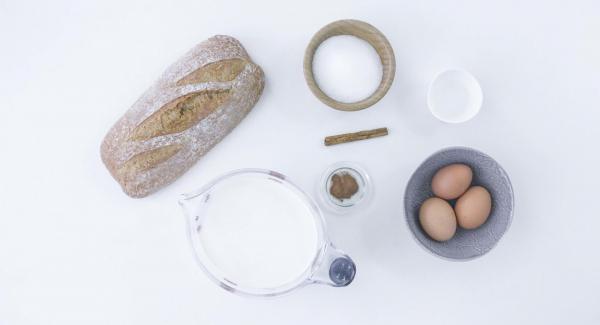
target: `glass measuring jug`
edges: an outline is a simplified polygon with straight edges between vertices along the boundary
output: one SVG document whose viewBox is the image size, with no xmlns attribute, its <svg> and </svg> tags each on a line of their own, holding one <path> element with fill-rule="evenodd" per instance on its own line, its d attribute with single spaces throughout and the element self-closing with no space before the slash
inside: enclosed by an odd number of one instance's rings
<svg viewBox="0 0 600 325">
<path fill-rule="evenodd" d="M 339 287 L 351 284 L 357 269 L 352 259 L 333 245 L 327 237 L 326 224 L 319 209 L 312 199 L 283 175 L 274 171 L 257 169 L 244 169 L 227 173 L 194 192 L 183 195 L 180 202 L 187 220 L 192 247 L 200 266 L 211 279 L 224 289 L 241 295 L 272 296 L 285 293 L 308 284 L 319 283 Z"/>
</svg>

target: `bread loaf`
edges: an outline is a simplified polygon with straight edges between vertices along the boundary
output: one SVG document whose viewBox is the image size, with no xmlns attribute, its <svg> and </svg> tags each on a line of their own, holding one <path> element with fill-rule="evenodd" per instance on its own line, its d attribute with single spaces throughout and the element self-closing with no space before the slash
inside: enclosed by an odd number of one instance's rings
<svg viewBox="0 0 600 325">
<path fill-rule="evenodd" d="M 143 197 L 172 182 L 184 173 L 201 157 L 223 138 L 242 120 L 255 104 L 261 95 L 264 85 L 264 76 L 260 67 L 252 62 L 242 45 L 234 38 L 227 36 L 214 36 L 198 45 L 165 71 L 156 83 L 142 95 L 108 132 L 101 145 L 101 158 L 112 175 L 122 187 L 125 193 L 132 197 Z"/>
</svg>

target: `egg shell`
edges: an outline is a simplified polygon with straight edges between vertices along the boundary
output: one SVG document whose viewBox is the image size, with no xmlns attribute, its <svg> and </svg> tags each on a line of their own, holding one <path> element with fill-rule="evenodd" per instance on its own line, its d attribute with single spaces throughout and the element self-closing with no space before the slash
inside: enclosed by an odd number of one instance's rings
<svg viewBox="0 0 600 325">
<path fill-rule="evenodd" d="M 486 222 L 491 212 L 492 204 L 491 195 L 484 187 L 478 186 L 474 186 L 465 192 L 457 201 L 455 205 L 455 213 L 459 226 L 466 229 L 474 229 L 479 227 Z"/>
<path fill-rule="evenodd" d="M 433 239 L 437 241 L 446 241 L 453 237 L 456 231 L 457 223 L 454 211 L 448 202 L 437 197 L 433 197 L 426 200 L 421 206 L 419 212 L 419 221 L 424 231 Z"/>
<path fill-rule="evenodd" d="M 470 167 L 464 164 L 451 164 L 438 170 L 433 177 L 432 182 L 432 190 L 435 195 L 443 199 L 450 200 L 455 199 L 465 193 L 471 184 L 473 176 L 473 173 Z"/>
</svg>

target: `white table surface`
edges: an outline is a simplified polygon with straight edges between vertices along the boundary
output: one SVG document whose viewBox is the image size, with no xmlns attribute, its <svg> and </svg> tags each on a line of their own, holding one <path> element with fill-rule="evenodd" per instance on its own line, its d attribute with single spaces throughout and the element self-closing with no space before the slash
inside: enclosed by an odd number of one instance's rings
<svg viewBox="0 0 600 325">
<path fill-rule="evenodd" d="M 516 324 L 597 324 L 600 320 L 600 153 L 600 4 L 596 1 L 391 1 L 387 2 L 365 1 L 249 1 L 236 3 L 224 1 L 15 1 L 1 0 L 0 5 L 0 149 L 0 324 L 7 324 Z M 338 160 L 358 161 L 369 169 L 377 192 L 370 210 L 348 217 L 327 216 L 332 240 L 354 258 L 359 269 L 354 283 L 344 289 L 313 285 L 277 299 L 249 299 L 233 295 L 209 282 L 194 261 L 185 234 L 185 224 L 176 201 L 179 194 L 194 189 L 220 174 L 236 168 L 257 167 L 276 169 L 311 191 L 324 167 Z M 266 74 L 266 89 L 254 110 L 231 134 L 178 181 L 146 199 L 134 200 L 125 196 L 100 162 L 99 145 L 107 130 L 167 66 L 195 44 L 215 34 L 229 34 L 239 39 Z M 516 206 L 513 224 L 498 246 L 486 256 L 466 263 L 449 262 L 426 253 L 412 238 L 405 224 L 402 203 L 404 186 L 415 167 L 432 152 L 453 144 L 477 148 L 496 158 L 509 173 L 515 190 Z M 368 21 L 385 33 L 396 51 L 397 76 L 387 96 L 374 107 L 355 113 L 338 112 L 321 104 L 308 90 L 302 74 L 303 51 L 312 35 L 323 25 L 343 17 Z M 436 72 L 447 66 L 464 67 L 480 79 L 485 95 L 483 110 L 472 122 L 449 126 L 433 119 L 425 105 L 426 85 Z M 391 135 L 376 140 L 325 148 L 321 143 L 325 134 L 387 126 Z"/>
</svg>

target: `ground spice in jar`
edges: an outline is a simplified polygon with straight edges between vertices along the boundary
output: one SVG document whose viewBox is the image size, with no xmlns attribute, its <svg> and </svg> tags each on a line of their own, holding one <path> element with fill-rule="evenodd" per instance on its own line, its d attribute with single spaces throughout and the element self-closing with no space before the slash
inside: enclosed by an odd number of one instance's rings
<svg viewBox="0 0 600 325">
<path fill-rule="evenodd" d="M 353 176 L 346 172 L 334 174 L 331 178 L 331 186 L 329 190 L 330 194 L 334 197 L 340 200 L 348 199 L 358 192 L 359 186 L 357 181 Z"/>
</svg>

